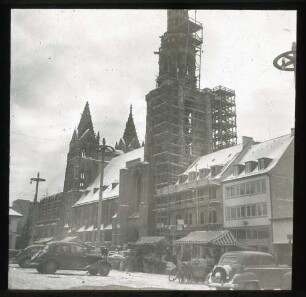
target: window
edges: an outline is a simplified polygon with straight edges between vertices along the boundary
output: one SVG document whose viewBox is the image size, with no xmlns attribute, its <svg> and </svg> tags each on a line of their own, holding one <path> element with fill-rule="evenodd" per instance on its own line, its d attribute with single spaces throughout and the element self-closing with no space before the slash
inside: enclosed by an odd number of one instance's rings
<svg viewBox="0 0 306 297">
<path fill-rule="evenodd" d="M 258 169 L 261 170 L 265 169 L 265 159 L 261 158 L 263 159 L 259 159 L 258 164 Z"/>
<path fill-rule="evenodd" d="M 84 254 L 83 248 L 79 246 L 71 246 L 71 254 L 76 255 L 80 255 Z"/>
<path fill-rule="evenodd" d="M 217 211 L 215 209 L 211 209 L 209 212 L 209 222 L 212 223 L 216 223 L 217 221 Z"/>
<path fill-rule="evenodd" d="M 246 166 L 245 169 L 246 173 L 248 173 L 252 172 L 252 163 L 250 162 L 246 162 Z"/>
<path fill-rule="evenodd" d="M 60 254 L 70 254 L 70 246 L 66 245 L 59 245 L 57 249 L 57 252 Z"/>
<path fill-rule="evenodd" d="M 233 166 L 233 174 L 234 176 L 238 176 L 240 173 L 240 169 L 238 165 L 234 165 L 236 166 Z"/>
<path fill-rule="evenodd" d="M 204 212 L 202 212 L 204 211 L 200 212 L 200 224 L 204 224 Z"/>
<path fill-rule="evenodd" d="M 263 204 L 257 204 L 257 210 L 258 216 L 262 216 L 263 214 Z"/>
<path fill-rule="evenodd" d="M 246 206 L 241 206 L 241 218 L 245 218 L 246 216 Z"/>
<path fill-rule="evenodd" d="M 261 259 L 261 265 L 271 266 L 275 266 L 276 264 L 274 258 L 271 256 L 262 256 Z"/>
<path fill-rule="evenodd" d="M 240 188 L 239 186 L 240 189 L 239 194 L 241 195 L 245 195 L 245 182 L 244 184 L 240 184 Z"/>
<path fill-rule="evenodd" d="M 262 180 L 260 181 L 261 185 L 261 192 L 264 193 L 266 192 L 266 181 L 264 180 Z"/>
<path fill-rule="evenodd" d="M 226 209 L 226 219 L 229 220 L 231 218 L 230 213 L 230 209 L 228 206 Z"/>
<path fill-rule="evenodd" d="M 235 219 L 236 217 L 236 207 L 232 207 L 231 210 L 231 219 Z"/>
<path fill-rule="evenodd" d="M 265 203 L 263 203 L 263 215 L 267 215 L 267 204 Z"/>
<path fill-rule="evenodd" d="M 257 206 L 258 205 L 255 204 L 251 205 L 251 215 L 252 217 L 256 217 L 257 215 Z"/>
</svg>

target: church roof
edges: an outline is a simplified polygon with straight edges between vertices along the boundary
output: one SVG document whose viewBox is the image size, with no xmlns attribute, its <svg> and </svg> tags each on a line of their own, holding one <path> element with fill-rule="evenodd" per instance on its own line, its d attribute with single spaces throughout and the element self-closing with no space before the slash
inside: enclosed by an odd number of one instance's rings
<svg viewBox="0 0 306 297">
<path fill-rule="evenodd" d="M 144 147 L 132 151 L 118 156 L 110 160 L 104 169 L 104 180 L 103 184 L 108 187 L 103 191 L 103 200 L 110 199 L 114 198 L 119 196 L 119 184 L 116 184 L 113 188 L 112 183 L 118 183 L 120 176 L 120 169 L 125 168 L 126 166 L 126 162 L 139 158 L 144 162 Z M 79 200 L 75 203 L 74 207 L 77 206 L 93 203 L 97 203 L 99 198 L 99 190 L 94 189 L 99 189 L 100 185 L 100 173 L 93 182 L 87 188 L 84 193 Z"/>
</svg>

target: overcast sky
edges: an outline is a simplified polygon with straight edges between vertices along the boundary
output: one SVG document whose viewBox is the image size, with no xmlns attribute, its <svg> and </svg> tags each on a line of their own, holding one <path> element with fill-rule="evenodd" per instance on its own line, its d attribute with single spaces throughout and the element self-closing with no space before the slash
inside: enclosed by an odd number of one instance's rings
<svg viewBox="0 0 306 297">
<path fill-rule="evenodd" d="M 101 136 L 106 138 L 108 144 L 114 145 L 116 140 L 122 137 L 129 111 L 129 105 L 133 104 L 134 119 L 140 143 L 144 140 L 145 134 L 146 103 L 145 95 L 155 87 L 155 80 L 158 73 L 158 56 L 152 53 L 159 49 L 161 35 L 166 31 L 166 10 L 12 10 L 11 27 L 11 140 L 10 163 L 10 201 L 17 199 L 34 199 L 35 185 L 29 183 L 30 178 L 37 176 L 37 170 L 46 181 L 40 185 L 39 198 L 47 192 L 51 194 L 62 191 L 69 143 L 74 129 L 78 125 L 85 103 L 89 102 L 95 132 L 100 131 Z M 218 85 L 223 85 L 236 91 L 238 143 L 242 136 L 251 136 L 256 140 L 261 141 L 289 133 L 294 124 L 294 107 L 295 93 L 293 72 L 280 71 L 273 67 L 273 59 L 281 53 L 290 50 L 292 42 L 296 40 L 296 11 L 237 11 L 197 10 L 196 19 L 203 23 L 203 47 L 201 75 L 201 88 L 212 88 Z M 194 11 L 190 11 L 189 15 L 194 18 Z"/>
</svg>

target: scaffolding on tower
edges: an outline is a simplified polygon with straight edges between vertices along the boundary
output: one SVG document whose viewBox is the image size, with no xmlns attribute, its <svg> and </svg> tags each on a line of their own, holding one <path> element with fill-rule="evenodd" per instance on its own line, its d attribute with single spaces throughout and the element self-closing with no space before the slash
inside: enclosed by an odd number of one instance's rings
<svg viewBox="0 0 306 297">
<path fill-rule="evenodd" d="M 235 91 L 222 86 L 218 86 L 211 90 L 213 94 L 212 107 L 212 117 L 213 139 L 213 149 L 214 151 L 222 149 L 233 146 L 237 144 L 237 137 L 236 114 Z"/>
</svg>

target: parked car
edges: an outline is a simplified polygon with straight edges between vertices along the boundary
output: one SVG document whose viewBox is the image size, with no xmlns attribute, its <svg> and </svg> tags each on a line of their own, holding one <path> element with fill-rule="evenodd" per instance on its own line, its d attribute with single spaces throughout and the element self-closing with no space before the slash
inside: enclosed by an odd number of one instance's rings
<svg viewBox="0 0 306 297">
<path fill-rule="evenodd" d="M 212 272 L 207 276 L 207 284 L 212 287 L 219 289 L 257 290 L 264 289 L 291 289 L 291 281 L 292 271 L 290 266 L 278 266 L 273 256 L 267 253 L 252 251 L 236 251 L 234 252 L 229 252 L 222 255 L 218 264 L 214 267 Z"/>
<path fill-rule="evenodd" d="M 98 273 L 102 276 L 107 276 L 112 268 L 110 263 L 107 260 L 107 256 L 105 257 L 98 253 L 87 253 L 87 248 L 83 245 L 78 243 L 54 241 L 49 243 L 45 246 L 43 250 L 33 256 L 31 260 L 33 264 L 36 268 L 39 273 L 54 274 L 58 270 L 62 269 L 69 270 L 81 270 L 88 271 L 90 275 L 97 275 Z"/>
<path fill-rule="evenodd" d="M 45 245 L 40 245 L 36 244 L 38 245 L 31 245 L 20 251 L 15 258 L 20 267 L 24 268 L 32 266 L 30 264 L 31 257 L 36 253 L 41 250 L 44 246 Z"/>
<path fill-rule="evenodd" d="M 20 250 L 13 249 L 9 249 L 9 263 L 16 263 L 16 257 L 19 252 L 20 254 Z"/>
</svg>

